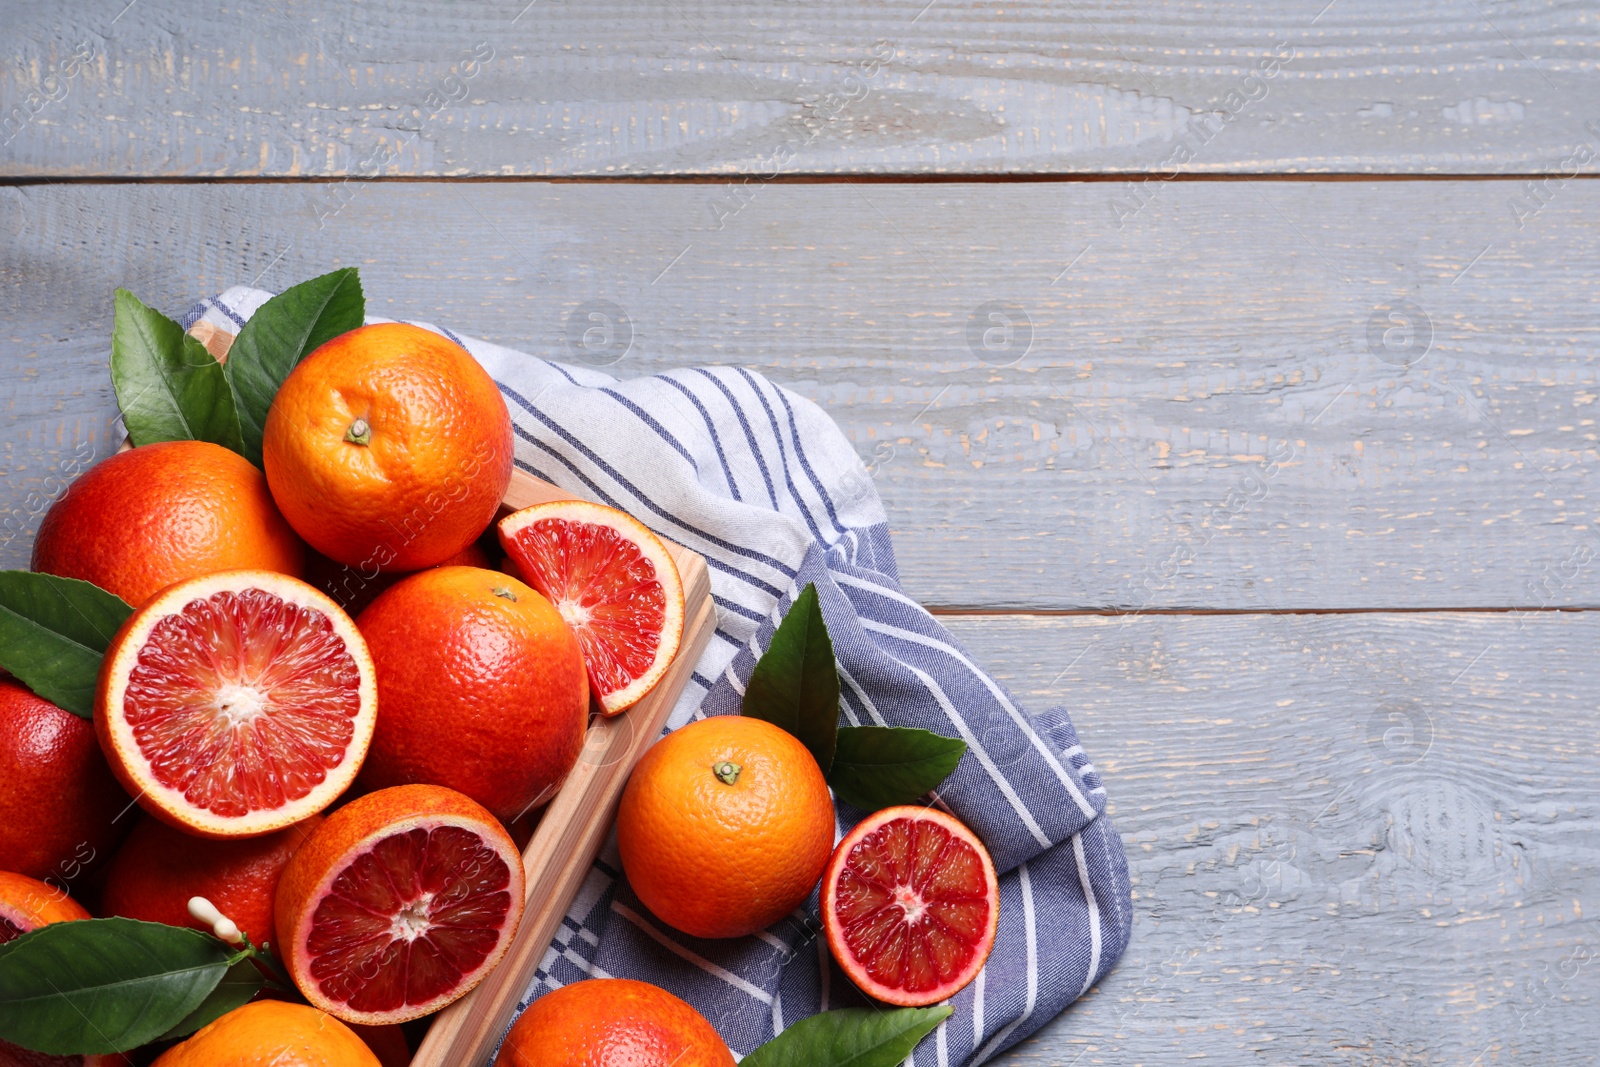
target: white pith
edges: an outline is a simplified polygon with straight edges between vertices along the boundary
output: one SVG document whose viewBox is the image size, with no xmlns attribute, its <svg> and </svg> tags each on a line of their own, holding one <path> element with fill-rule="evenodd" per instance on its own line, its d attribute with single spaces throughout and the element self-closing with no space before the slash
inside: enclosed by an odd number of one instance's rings
<svg viewBox="0 0 1600 1067">
<path fill-rule="evenodd" d="M 243 726 L 262 714 L 267 703 L 266 695 L 252 686 L 239 683 L 228 683 L 217 691 L 216 702 L 219 715 L 229 727 Z"/>
<path fill-rule="evenodd" d="M 676 602 L 678 609 L 674 612 L 669 609 L 654 659 L 649 669 L 627 686 L 599 698 L 605 712 L 614 714 L 631 706 L 650 692 L 665 673 L 680 646 L 686 606 L 681 578 L 676 565 L 665 545 L 652 531 L 624 512 L 587 501 L 555 501 L 524 508 L 503 519 L 498 529 L 508 539 L 531 524 L 549 518 L 562 518 L 610 528 L 638 546 L 644 556 L 651 561 L 667 595 L 669 605 Z M 570 626 L 579 626 L 588 620 L 588 611 L 580 605 L 564 599 L 555 605 Z"/>
<path fill-rule="evenodd" d="M 921 918 L 926 909 L 926 904 L 920 895 L 915 889 L 907 885 L 896 885 L 894 892 L 894 900 L 903 910 L 903 921 L 908 925 L 915 925 Z"/>
<path fill-rule="evenodd" d="M 106 729 L 123 766 L 138 785 L 139 797 L 199 832 L 217 836 L 255 836 L 283 828 L 325 808 L 352 783 L 368 750 L 375 724 L 376 692 L 375 672 L 364 641 L 346 614 L 328 597 L 297 579 L 266 571 L 234 571 L 211 574 L 179 585 L 143 605 L 134 615 L 129 633 L 107 665 L 106 711 L 123 707 L 128 679 L 152 630 L 164 618 L 179 612 L 190 603 L 220 593 L 256 588 L 327 617 L 357 666 L 363 714 L 354 721 L 351 741 L 342 762 L 302 799 L 282 809 L 264 810 L 237 817 L 224 817 L 194 807 L 179 790 L 163 785 L 156 779 L 125 718 L 119 714 L 106 714 Z M 217 693 L 218 715 L 232 727 L 264 712 L 267 700 L 259 690 L 244 684 L 223 686 Z"/>
<path fill-rule="evenodd" d="M 435 895 L 431 893 L 424 893 L 421 897 L 409 903 L 396 915 L 391 924 L 391 935 L 395 938 L 411 942 L 427 933 L 432 928 L 428 918 L 428 908 Z"/>
<path fill-rule="evenodd" d="M 586 625 L 590 618 L 590 611 L 577 602 L 569 599 L 562 599 L 556 603 L 557 610 L 568 625 L 575 628 Z"/>
<path fill-rule="evenodd" d="M 429 831 L 447 826 L 463 829 L 476 834 L 486 847 L 495 849 L 507 865 L 511 877 L 507 890 L 513 902 L 497 944 L 477 970 L 463 976 L 460 988 L 429 1003 L 426 1012 L 436 1011 L 469 992 L 501 959 L 508 950 L 519 925 L 526 898 L 523 861 L 514 849 L 508 852 L 499 848 L 498 836 L 486 825 L 464 817 L 442 818 L 432 813 L 399 820 L 372 832 L 345 853 L 341 864 L 335 865 L 314 888 L 290 938 L 290 968 L 297 987 L 313 1005 L 346 1022 L 378 1026 L 392 1021 L 388 1013 L 358 1012 L 323 995 L 318 982 L 310 976 L 308 944 L 318 901 L 326 898 L 332 885 L 359 857 L 373 850 L 380 841 L 418 829 Z M 424 934 L 429 926 L 423 918 L 414 933 L 400 932 L 404 920 L 398 915 L 391 923 L 391 934 L 412 941 Z M 407 1011 L 420 1011 L 423 1006 L 413 1005 Z M 494 830 L 503 833 L 503 828 L 494 823 Z"/>
</svg>

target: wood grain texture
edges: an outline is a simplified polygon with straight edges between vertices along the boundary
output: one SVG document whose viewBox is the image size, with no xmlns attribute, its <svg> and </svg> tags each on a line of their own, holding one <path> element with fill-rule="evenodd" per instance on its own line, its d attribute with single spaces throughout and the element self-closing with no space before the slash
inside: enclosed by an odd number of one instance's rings
<svg viewBox="0 0 1600 1067">
<path fill-rule="evenodd" d="M 1514 182 L 1205 184 L 1168 184 L 1120 229 L 1107 208 L 1117 189 L 1103 184 L 770 186 L 718 230 L 698 186 L 366 184 L 320 224 L 316 212 L 329 187 L 27 187 L 0 190 L 0 276 L 8 312 L 0 348 L 8 567 L 25 564 L 33 526 L 76 451 L 104 447 L 114 406 L 106 369 L 112 288 L 122 284 L 175 315 L 197 297 L 247 282 L 277 288 L 343 264 L 359 265 L 374 313 L 426 319 L 538 354 L 572 360 L 593 354 L 566 342 L 569 321 L 596 299 L 619 304 L 631 321 L 631 347 L 611 369 L 624 377 L 698 363 L 749 365 L 822 404 L 854 441 L 887 504 L 908 592 L 934 606 L 1033 609 L 1521 608 L 1595 605 L 1595 322 L 1600 184 L 1571 185 L 1519 229 L 1506 212 Z M 1026 311 L 1032 344 L 991 351 L 968 345 L 974 310 L 994 300 Z M 1380 315 L 1376 343 L 1367 334 L 1376 308 L 1411 301 L 1432 324 L 1429 344 Z"/>
<path fill-rule="evenodd" d="M 1064 703 L 1107 785 L 1113 817 L 1127 844 L 1134 887 L 1135 930 L 1129 951 L 1107 980 L 1003 1061 L 1015 1065 L 1171 1064 L 1420 1065 L 1586 1064 L 1592 1061 L 1600 1015 L 1600 791 L 1600 749 L 1594 741 L 1600 615 L 1547 613 L 1521 623 L 1505 615 L 1445 614 L 1031 619 L 980 616 L 949 621 L 958 637 L 1032 708 Z"/>
<path fill-rule="evenodd" d="M 892 0 L 883 3 L 698 0 L 443 4 L 401 0 L 343 6 L 298 0 L 221 7 L 198 0 L 69 6 L 9 1 L 4 6 L 0 173 L 15 175 L 574 175 L 792 173 L 1213 172 L 1511 173 L 1600 169 L 1593 90 L 1600 22 L 1585 0 L 1507 0 L 1493 4 L 1436 0 L 1235 0 L 1199 5 L 1172 0 L 1022 0 L 1014 3 Z M 1178 152 L 1191 121 L 1212 127 Z M 1269 80 L 1257 77 L 1277 56 L 1288 60 Z"/>
</svg>

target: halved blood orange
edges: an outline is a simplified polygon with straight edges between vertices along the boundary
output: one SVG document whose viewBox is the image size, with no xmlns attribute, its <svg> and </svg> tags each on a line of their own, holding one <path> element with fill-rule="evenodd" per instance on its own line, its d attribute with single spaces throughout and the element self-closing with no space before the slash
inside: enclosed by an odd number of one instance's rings
<svg viewBox="0 0 1600 1067">
<path fill-rule="evenodd" d="M 276 921 L 285 962 L 298 989 L 315 1006 L 347 1022 L 371 1025 L 403 1022 L 436 1011 L 471 990 L 508 950 L 525 905 L 522 861 L 513 841 L 491 813 L 461 793 L 436 785 L 405 785 L 378 790 L 342 806 L 313 832 L 286 866 L 277 890 Z"/>
<path fill-rule="evenodd" d="M 854 983 L 868 995 L 893 1005 L 917 1007 L 940 1003 L 966 986 L 981 970 L 994 944 L 999 914 L 999 886 L 992 860 L 980 840 L 963 823 L 936 809 L 898 805 L 878 812 L 859 823 L 838 845 L 823 877 L 821 895 L 823 923 L 832 955 Z"/>
<path fill-rule="evenodd" d="M 213 573 L 166 587 L 133 613 L 113 639 L 101 666 L 94 724 L 112 771 L 150 814 L 190 833 L 210 837 L 252 837 L 291 825 L 327 807 L 352 783 L 366 754 L 376 721 L 375 669 L 355 623 L 329 598 L 305 583 L 277 573 L 250 570 Z"/>
<path fill-rule="evenodd" d="M 502 519 L 498 528 L 501 543 L 525 581 L 551 601 L 578 635 L 594 693 L 605 715 L 614 715 L 637 703 L 655 687 L 677 652 L 684 623 L 684 596 L 679 573 L 665 545 L 651 531 L 627 514 L 607 506 L 581 501 L 556 501 L 522 509 Z"/>
</svg>

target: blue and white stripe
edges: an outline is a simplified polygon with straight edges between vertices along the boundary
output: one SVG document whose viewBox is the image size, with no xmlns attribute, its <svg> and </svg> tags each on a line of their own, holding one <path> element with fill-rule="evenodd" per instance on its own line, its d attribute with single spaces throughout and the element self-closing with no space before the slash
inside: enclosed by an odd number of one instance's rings
<svg viewBox="0 0 1600 1067">
<path fill-rule="evenodd" d="M 968 754 L 939 792 L 939 801 L 983 837 L 1003 875 L 1000 929 L 994 951 L 980 978 L 954 998 L 955 1013 L 923 1042 L 909 1062 L 943 1066 L 979 1064 L 1028 1036 L 1092 986 L 1125 949 L 1131 926 L 1130 889 L 1121 841 L 1106 815 L 1104 785 L 1061 708 L 1030 715 L 924 610 L 900 591 L 883 507 L 857 456 L 833 422 L 816 405 L 742 368 L 694 368 L 626 381 L 438 330 L 464 344 L 499 382 L 514 422 L 518 466 L 578 494 L 613 505 L 707 557 L 719 628 L 669 719 L 669 730 L 700 716 L 737 713 L 745 680 L 783 613 L 805 583 L 816 583 L 840 664 L 844 721 L 921 727 L 967 740 Z M 627 886 L 612 842 L 589 874 L 523 1002 L 586 976 L 627 976 L 655 982 L 684 997 L 716 1025 L 736 1054 L 747 1054 L 784 1025 L 814 1012 L 864 1002 L 830 961 L 817 924 L 816 901 L 760 936 L 706 942 L 677 933 L 655 919 Z M 231 332 L 269 295 L 258 290 L 234 289 L 192 311 Z M 841 804 L 841 832 L 862 815 Z"/>
</svg>

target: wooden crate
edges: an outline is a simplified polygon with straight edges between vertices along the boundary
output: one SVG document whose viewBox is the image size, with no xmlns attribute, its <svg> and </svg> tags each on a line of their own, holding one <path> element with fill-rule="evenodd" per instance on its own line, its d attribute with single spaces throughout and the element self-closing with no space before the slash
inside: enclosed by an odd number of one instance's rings
<svg viewBox="0 0 1600 1067">
<path fill-rule="evenodd" d="M 510 950 L 499 966 L 474 990 L 438 1014 L 412 1062 L 412 1067 L 481 1067 L 499 1042 L 518 1003 L 609 831 L 626 778 L 646 749 L 656 740 L 715 627 L 706 562 L 699 554 L 668 541 L 667 546 L 678 566 L 685 593 L 685 625 L 680 648 L 666 675 L 646 698 L 615 718 L 596 717 L 589 728 L 579 760 L 555 799 L 548 805 L 523 855 L 528 904 Z M 551 500 L 572 499 L 572 494 L 517 470 L 503 500 L 508 511 Z"/>
</svg>

